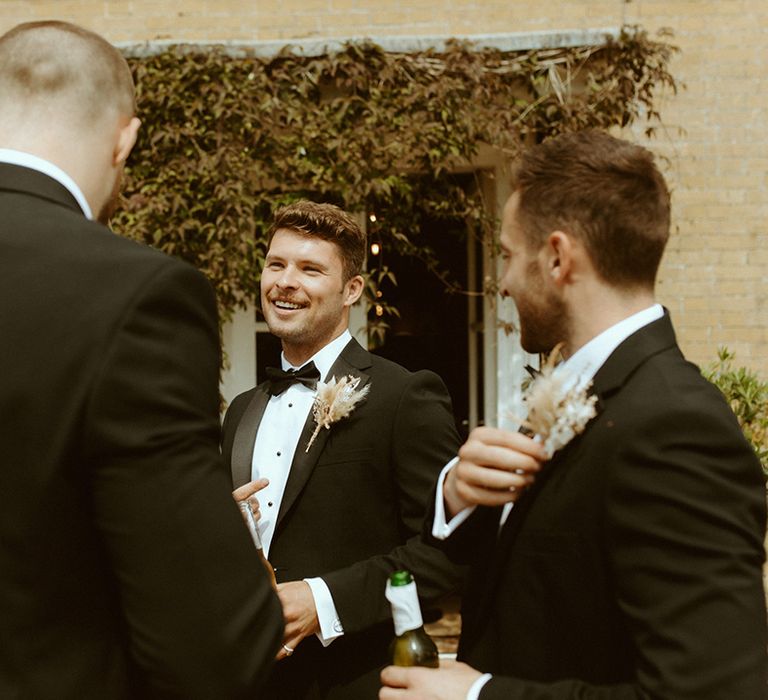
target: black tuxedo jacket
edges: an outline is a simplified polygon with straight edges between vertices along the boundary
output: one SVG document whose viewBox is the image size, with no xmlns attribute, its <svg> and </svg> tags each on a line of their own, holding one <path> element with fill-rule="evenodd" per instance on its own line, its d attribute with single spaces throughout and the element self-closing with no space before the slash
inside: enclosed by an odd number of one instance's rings
<svg viewBox="0 0 768 700">
<path fill-rule="evenodd" d="M 189 266 L 123 238 L 84 217 L 70 193 L 56 181 L 33 170 L 0 163 L 0 405 L 0 494 L 0 697 L 36 700 L 154 698 L 253 698 L 270 667 L 282 634 L 282 615 L 231 496 L 229 480 L 218 453 L 218 342 L 214 299 L 207 281 Z"/>
<path fill-rule="evenodd" d="M 721 394 L 681 355 L 667 315 L 632 335 L 615 350 L 593 380 L 600 411 L 584 432 L 547 463 L 531 489 L 516 504 L 498 537 L 499 509 L 478 508 L 446 543 L 453 558 L 474 564 L 463 612 L 463 627 L 459 657 L 477 669 L 495 674 L 480 694 L 481 699 L 539 700 L 560 698 L 700 700 L 755 700 L 766 697 L 766 620 L 762 578 L 765 490 L 760 466 Z"/>
<path fill-rule="evenodd" d="M 442 552 L 419 539 L 428 500 L 440 470 L 455 453 L 459 442 L 446 389 L 437 375 L 427 371 L 412 373 L 387 360 L 370 354 L 352 339 L 324 379 L 352 374 L 370 387 L 368 396 L 348 417 L 320 431 L 308 453 L 304 450 L 315 427 L 311 412 L 300 437 L 281 504 L 269 556 L 279 582 L 321 576 L 328 585 L 346 634 L 324 650 L 314 636 L 303 640 L 290 660 L 278 662 L 275 696 L 288 698 L 315 697 L 362 699 L 378 697 L 378 669 L 387 662 L 387 647 L 394 635 L 388 601 L 383 597 L 388 574 L 397 569 L 407 569 L 414 573 L 422 600 L 430 601 L 455 587 L 458 573 Z M 223 435 L 223 454 L 231 466 L 235 487 L 250 480 L 252 454 L 257 430 L 269 397 L 265 384 L 237 397 L 226 414 Z"/>
</svg>

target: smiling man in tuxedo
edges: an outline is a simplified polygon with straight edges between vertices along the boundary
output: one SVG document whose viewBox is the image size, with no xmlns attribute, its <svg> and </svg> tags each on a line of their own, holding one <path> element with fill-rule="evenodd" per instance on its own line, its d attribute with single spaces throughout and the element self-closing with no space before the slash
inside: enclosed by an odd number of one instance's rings
<svg viewBox="0 0 768 700">
<path fill-rule="evenodd" d="M 0 494 L 0 697 L 67 700 L 236 699 L 257 697 L 283 633 L 280 607 L 231 498 L 230 482 L 219 453 L 218 367 L 219 355 L 215 299 L 208 281 L 192 267 L 115 234 L 93 219 L 107 217 L 138 129 L 131 72 L 120 52 L 98 35 L 69 23 L 49 21 L 21 25 L 0 37 L 0 359 Z"/>
<path fill-rule="evenodd" d="M 632 699 L 719 700 L 766 698 L 766 614 L 762 578 L 766 518 L 765 486 L 761 467 L 722 395 L 681 355 L 668 312 L 654 300 L 654 281 L 669 232 L 670 209 L 667 187 L 649 151 L 595 130 L 559 136 L 524 152 L 503 218 L 500 239 L 505 268 L 500 286 L 519 309 L 521 344 L 529 352 L 549 352 L 562 341 L 565 360 L 556 370 L 561 379 L 592 379 L 598 414 L 583 431 L 549 459 L 536 439 L 487 427 L 476 429 L 443 474 L 435 498 L 432 537 L 444 540 L 450 556 L 471 566 L 468 591 L 463 602 L 459 662 L 438 670 L 386 668 L 380 700 Z"/>
<path fill-rule="evenodd" d="M 387 648 L 394 634 L 388 605 L 383 595 L 388 574 L 397 569 L 411 570 L 423 598 L 433 599 L 455 587 L 458 574 L 442 552 L 421 542 L 418 536 L 437 473 L 459 445 L 447 390 L 437 375 L 428 371 L 411 372 L 362 348 L 348 331 L 350 307 L 359 299 L 363 288 L 362 267 L 366 249 L 366 237 L 353 218 L 334 205 L 300 201 L 278 211 L 269 234 L 269 245 L 261 280 L 261 304 L 271 332 L 282 340 L 282 371 L 271 370 L 272 379 L 235 398 L 225 417 L 223 447 L 240 499 L 254 492 L 260 503 L 260 529 L 266 553 L 275 570 L 286 623 L 284 645 L 265 697 L 286 699 L 317 698 L 364 700 L 378 695 L 378 669 L 387 662 Z M 317 432 L 312 410 L 317 381 L 345 378 L 369 390 L 350 415 Z"/>
</svg>

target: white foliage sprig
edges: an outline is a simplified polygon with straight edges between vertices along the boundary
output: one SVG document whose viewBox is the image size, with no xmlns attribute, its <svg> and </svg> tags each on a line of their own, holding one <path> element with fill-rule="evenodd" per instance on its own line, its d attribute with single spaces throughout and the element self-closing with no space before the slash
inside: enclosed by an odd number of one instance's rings
<svg viewBox="0 0 768 700">
<path fill-rule="evenodd" d="M 533 433 L 543 446 L 549 458 L 566 445 L 577 435 L 581 433 L 587 424 L 596 414 L 597 397 L 588 393 L 592 383 L 590 379 L 578 379 L 574 381 L 573 377 L 563 370 L 555 371 L 555 359 L 559 352 L 559 345 L 550 355 L 540 373 L 530 384 L 524 395 L 523 400 L 528 410 L 528 416 L 521 424 Z"/>
<path fill-rule="evenodd" d="M 361 378 L 348 375 L 336 380 L 335 375 L 328 383 L 318 382 L 316 395 L 313 404 L 312 411 L 316 426 L 305 451 L 308 452 L 322 427 L 329 430 L 332 424 L 350 415 L 353 410 L 368 394 L 370 385 L 357 389 Z"/>
</svg>

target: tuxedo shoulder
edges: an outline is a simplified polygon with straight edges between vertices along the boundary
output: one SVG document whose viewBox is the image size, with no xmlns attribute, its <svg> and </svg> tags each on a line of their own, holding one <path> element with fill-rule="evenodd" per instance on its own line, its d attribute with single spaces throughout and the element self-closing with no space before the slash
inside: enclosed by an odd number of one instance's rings
<svg viewBox="0 0 768 700">
<path fill-rule="evenodd" d="M 452 401 L 446 384 L 436 372 L 424 369 L 412 371 L 390 360 L 373 355 L 369 370 L 372 401 L 378 404 L 402 406 L 406 405 L 412 408 L 420 406 L 424 407 L 425 415 L 437 410 L 442 411 L 445 416 L 452 415 Z"/>
<path fill-rule="evenodd" d="M 88 222 L 88 234 L 92 236 L 90 243 L 93 251 L 102 252 L 105 257 L 116 260 L 123 266 L 150 267 L 154 269 L 165 269 L 179 271 L 196 272 L 195 268 L 186 262 L 150 247 L 145 244 L 125 237 L 116 233 L 95 222 Z"/>
<path fill-rule="evenodd" d="M 157 284 L 162 286 L 168 277 L 174 280 L 172 288 L 178 279 L 195 285 L 195 279 L 206 281 L 204 276 L 188 263 L 151 248 L 147 245 L 115 233 L 100 223 L 86 219 L 82 215 L 58 206 L 54 218 L 22 222 L 14 229 L 23 240 L 22 253 L 33 257 L 41 267 L 51 267 L 53 277 L 71 279 L 73 288 L 98 286 L 100 295 L 123 294 L 134 288 L 151 289 Z"/>
<path fill-rule="evenodd" d="M 700 369 L 685 358 L 677 347 L 656 355 L 640 366 L 629 380 L 627 386 L 631 391 L 633 403 L 637 406 L 645 405 L 656 414 L 667 409 L 688 407 L 695 412 L 704 410 L 709 407 L 730 411 L 721 393 L 715 386 L 702 376 Z"/>
<path fill-rule="evenodd" d="M 602 422 L 611 426 L 620 444 L 633 444 L 638 441 L 653 444 L 666 440 L 676 445 L 677 450 L 684 443 L 689 443 L 713 454 L 722 453 L 747 455 L 747 461 L 753 461 L 751 451 L 733 412 L 719 389 L 703 377 L 698 367 L 685 359 L 679 349 L 675 348 L 651 358 L 637 369 L 628 379 L 622 390 L 604 402 Z"/>
<path fill-rule="evenodd" d="M 131 289 L 151 295 L 155 293 L 172 296 L 181 300 L 185 297 L 192 303 L 205 303 L 206 309 L 212 302 L 213 290 L 207 278 L 197 269 L 186 262 L 151 248 L 144 244 L 123 237 L 106 230 L 98 224 L 92 224 L 94 228 L 93 245 L 89 246 L 88 253 L 92 256 L 90 261 L 82 261 L 81 265 L 84 269 L 88 264 L 94 275 L 101 277 L 112 277 L 120 283 L 116 286 L 127 292 Z M 95 270 L 93 266 L 98 266 L 99 270 Z"/>
<path fill-rule="evenodd" d="M 441 381 L 438 375 L 431 370 L 423 369 L 412 371 L 393 361 L 370 352 L 371 364 L 372 370 L 388 374 L 394 377 L 407 381 L 416 377 L 425 378 L 435 378 Z"/>
</svg>

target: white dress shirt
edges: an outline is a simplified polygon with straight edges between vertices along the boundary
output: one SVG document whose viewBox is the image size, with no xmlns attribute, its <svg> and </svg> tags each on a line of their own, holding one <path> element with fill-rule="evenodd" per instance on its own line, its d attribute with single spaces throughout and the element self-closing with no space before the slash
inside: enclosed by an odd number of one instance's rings
<svg viewBox="0 0 768 700">
<path fill-rule="evenodd" d="M 47 175 L 61 184 L 73 195 L 87 219 L 93 219 L 92 211 L 82 191 L 72 178 L 62 169 L 50 162 L 37 156 L 16 150 L 0 148 L 0 162 L 29 168 Z"/>
<path fill-rule="evenodd" d="M 251 470 L 251 479 L 269 478 L 269 485 L 258 493 L 261 516 L 258 525 L 265 554 L 267 558 L 275 530 L 276 521 L 296 449 L 305 449 L 307 445 L 297 445 L 317 392 L 299 383 L 294 383 L 280 394 L 269 399 L 259 426 L 254 447 Z M 310 587 L 315 602 L 320 628 L 318 638 L 325 647 L 344 633 L 330 592 L 325 582 L 320 578 L 304 579 Z M 347 330 L 306 361 L 313 361 L 324 379 L 344 348 L 352 338 L 351 333 Z M 284 370 L 299 369 L 292 366 L 282 354 L 281 365 Z"/>
<path fill-rule="evenodd" d="M 610 327 L 584 345 L 570 357 L 556 368 L 555 372 L 568 372 L 570 382 L 575 382 L 580 379 L 592 379 L 608 358 L 620 344 L 639 329 L 661 318 L 664 314 L 663 307 L 659 304 L 655 304 Z M 445 466 L 438 479 L 435 502 L 435 516 L 433 521 L 432 534 L 437 539 L 445 539 L 458 528 L 474 510 L 475 505 L 464 509 L 447 522 L 442 493 L 444 480 L 448 472 L 458 461 L 457 456 Z M 481 689 L 491 678 L 491 674 L 485 674 L 476 680 L 467 693 L 466 700 L 478 700 Z M 514 504 L 509 503 L 504 506 L 500 519 L 500 527 L 505 522 Z"/>
</svg>

